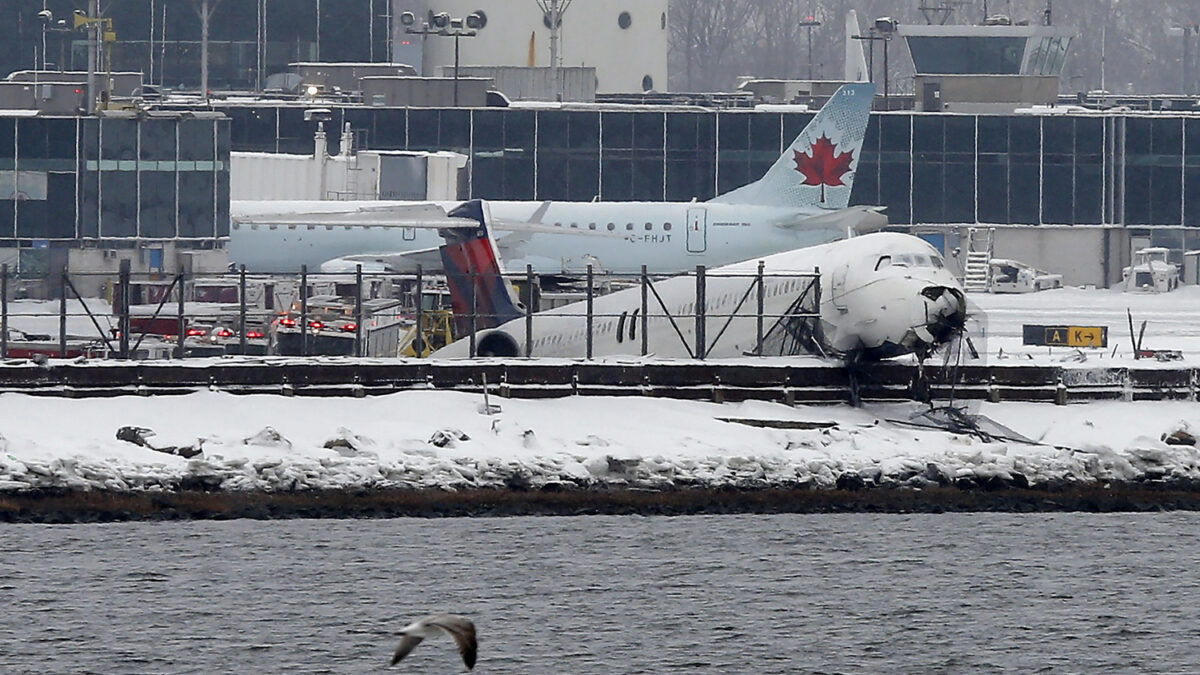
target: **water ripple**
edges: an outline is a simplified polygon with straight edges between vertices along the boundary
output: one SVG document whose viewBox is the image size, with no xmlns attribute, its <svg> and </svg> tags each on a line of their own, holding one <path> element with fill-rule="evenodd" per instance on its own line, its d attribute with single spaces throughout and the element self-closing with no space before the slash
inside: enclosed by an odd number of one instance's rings
<svg viewBox="0 0 1200 675">
<path fill-rule="evenodd" d="M 1200 649 L 1200 582 L 1193 570 L 1200 553 L 1200 514 L 989 514 L 855 515 L 497 518 L 486 519 L 139 523 L 70 526 L 8 525 L 0 542 L 6 572 L 0 590 L 0 654 L 5 673 L 198 673 L 231 672 L 357 673 L 380 670 L 390 658 L 398 630 L 411 618 L 439 610 L 472 615 L 480 630 L 480 671 L 492 673 L 655 673 L 667 671 L 785 673 L 1189 672 Z M 404 662 L 416 672 L 459 672 L 462 664 L 449 641 L 427 641 Z"/>
</svg>

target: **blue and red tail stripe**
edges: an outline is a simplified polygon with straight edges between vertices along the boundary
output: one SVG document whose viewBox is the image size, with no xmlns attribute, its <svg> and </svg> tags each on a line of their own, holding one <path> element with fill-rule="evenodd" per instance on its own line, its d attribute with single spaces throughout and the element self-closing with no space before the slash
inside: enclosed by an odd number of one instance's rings
<svg viewBox="0 0 1200 675">
<path fill-rule="evenodd" d="M 476 331 L 495 327 L 525 314 L 516 302 L 511 286 L 503 277 L 498 253 L 489 232 L 490 215 L 486 205 L 480 200 L 470 200 L 449 211 L 448 216 L 476 220 L 478 227 L 441 228 L 440 235 L 447 241 L 440 249 L 454 316 L 456 335 L 467 335 L 471 330 L 471 313 L 475 315 L 474 327 Z"/>
</svg>

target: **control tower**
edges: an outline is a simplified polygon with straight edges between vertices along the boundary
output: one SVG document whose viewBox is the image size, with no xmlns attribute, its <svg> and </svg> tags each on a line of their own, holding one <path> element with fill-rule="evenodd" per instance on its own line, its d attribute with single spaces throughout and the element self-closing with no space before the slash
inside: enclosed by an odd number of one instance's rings
<svg viewBox="0 0 1200 675">
<path fill-rule="evenodd" d="M 1059 94 L 1061 75 L 1070 44 L 1077 32 L 1074 28 L 1049 25 L 1018 25 L 1005 16 L 990 16 L 980 25 L 897 25 L 895 34 L 904 39 L 914 64 L 915 110 L 981 113 L 1006 113 L 1018 108 L 1055 103 Z"/>
</svg>

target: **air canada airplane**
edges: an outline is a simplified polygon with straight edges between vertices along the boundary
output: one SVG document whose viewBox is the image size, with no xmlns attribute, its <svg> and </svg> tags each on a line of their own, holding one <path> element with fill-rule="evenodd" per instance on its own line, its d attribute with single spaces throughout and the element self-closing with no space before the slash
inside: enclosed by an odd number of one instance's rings
<svg viewBox="0 0 1200 675">
<path fill-rule="evenodd" d="M 841 86 L 761 179 L 704 202 L 620 202 L 490 201 L 496 240 L 507 271 L 525 271 L 527 264 L 540 274 L 583 273 L 590 264 L 596 271 L 637 274 L 644 263 L 651 274 L 676 274 L 704 264 L 709 267 L 844 238 L 848 231 L 869 231 L 887 224 L 879 206 L 847 206 L 874 95 L 873 84 L 855 83 Z M 445 215 L 459 203 L 410 202 L 242 201 L 231 204 L 232 222 L 228 251 L 231 262 L 254 272 L 294 272 L 303 264 L 326 271 L 343 271 L 361 263 L 365 269 L 410 272 L 419 264 L 432 271 L 440 265 L 438 228 L 455 225 Z"/>
<path fill-rule="evenodd" d="M 708 344 L 697 342 L 697 279 L 685 275 L 656 282 L 645 306 L 640 286 L 593 298 L 592 356 L 639 355 L 645 338 L 647 353 L 667 357 L 693 357 L 701 348 L 705 357 L 816 354 L 861 363 L 913 353 L 921 358 L 962 331 L 966 318 L 965 293 L 933 247 L 915 236 L 884 232 L 788 251 L 709 270 L 706 275 L 703 330 Z M 585 356 L 587 340 L 586 302 L 574 303 L 526 317 L 511 288 L 501 276 L 497 250 L 488 236 L 489 205 L 478 200 L 465 203 L 450 214 L 479 221 L 477 227 L 445 229 L 442 252 L 456 318 L 463 319 L 474 309 L 475 340 L 461 339 L 432 353 L 432 358 L 470 357 L 472 343 L 478 356 Z M 764 328 L 758 328 L 757 280 L 761 263 Z M 810 282 L 819 276 L 819 288 Z"/>
</svg>

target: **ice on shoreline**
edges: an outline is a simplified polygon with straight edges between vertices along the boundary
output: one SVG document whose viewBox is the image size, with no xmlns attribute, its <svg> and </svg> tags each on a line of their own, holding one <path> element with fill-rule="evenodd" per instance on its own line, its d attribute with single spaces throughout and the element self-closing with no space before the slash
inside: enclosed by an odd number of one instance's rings
<svg viewBox="0 0 1200 675">
<path fill-rule="evenodd" d="M 888 422 L 906 418 L 918 406 L 895 404 L 856 409 L 845 406 L 794 407 L 762 402 L 724 404 L 636 397 L 574 397 L 545 400 L 490 399 L 501 411 L 483 415 L 479 394 L 437 391 L 409 391 L 366 399 L 296 398 L 206 391 L 181 396 L 72 399 L 0 394 L 0 492 L 45 488 L 127 491 L 182 489 L 263 490 L 426 488 L 457 490 L 480 488 L 541 489 L 549 487 L 816 487 L 871 484 L 922 487 L 963 480 L 977 484 L 1103 483 L 1166 479 L 1200 480 L 1200 452 L 1192 445 L 1167 445 L 1160 437 L 1181 428 L 1200 430 L 1200 407 L 1193 402 L 1110 402 L 1065 406 L 1016 403 L 982 404 L 979 411 L 1042 445 L 980 438 Z M 153 429 L 155 447 L 199 446 L 202 452 L 189 460 L 116 439 L 117 428 L 130 425 Z M 732 419 L 832 423 L 824 428 L 766 428 L 737 423 Z"/>
</svg>

